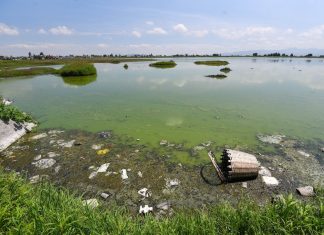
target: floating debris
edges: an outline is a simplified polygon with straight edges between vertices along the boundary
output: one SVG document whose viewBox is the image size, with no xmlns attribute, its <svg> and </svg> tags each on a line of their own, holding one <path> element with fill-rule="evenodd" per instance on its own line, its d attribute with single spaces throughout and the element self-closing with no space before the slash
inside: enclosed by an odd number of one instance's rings
<svg viewBox="0 0 324 235">
<path fill-rule="evenodd" d="M 122 169 L 121 172 L 121 178 L 124 180 L 128 179 L 127 170 L 126 169 Z"/>
<path fill-rule="evenodd" d="M 149 207 L 148 205 L 143 206 L 145 207 L 141 206 L 140 205 L 139 213 L 142 214 L 146 214 L 150 212 L 153 212 L 153 207 Z"/>
<path fill-rule="evenodd" d="M 109 153 L 110 150 L 106 148 L 106 149 L 99 150 L 97 151 L 97 155 L 104 155 L 108 153 Z"/>
<path fill-rule="evenodd" d="M 89 208 L 93 209 L 99 206 L 99 201 L 98 203 L 97 199 L 93 198 L 95 199 L 91 199 L 85 200 L 82 202 L 84 206 L 88 206 Z"/>
<path fill-rule="evenodd" d="M 47 158 L 44 159 L 42 159 L 34 163 L 35 166 L 41 169 L 44 169 L 52 167 L 56 162 L 57 161 L 51 158 L 47 159 Z"/>
</svg>

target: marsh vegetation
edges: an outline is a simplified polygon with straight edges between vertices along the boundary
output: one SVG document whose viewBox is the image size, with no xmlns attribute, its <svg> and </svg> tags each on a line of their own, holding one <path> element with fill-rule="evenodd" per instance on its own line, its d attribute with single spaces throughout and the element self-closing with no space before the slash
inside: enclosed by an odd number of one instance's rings
<svg viewBox="0 0 324 235">
<path fill-rule="evenodd" d="M 73 77 L 88 76 L 97 74 L 96 69 L 93 64 L 84 62 L 74 62 L 64 65 L 59 71 L 60 75 L 64 77 Z"/>
<path fill-rule="evenodd" d="M 216 66 L 224 66 L 229 64 L 229 62 L 227 61 L 215 60 L 217 61 L 195 61 L 194 63 L 197 65 L 201 65 Z"/>
<path fill-rule="evenodd" d="M 204 77 L 214 78 L 219 79 L 223 79 L 227 77 L 225 74 L 218 74 L 214 75 L 207 75 Z"/>
<path fill-rule="evenodd" d="M 219 70 L 222 72 L 227 73 L 229 73 L 231 71 L 232 71 L 229 67 L 225 67 Z"/>
<path fill-rule="evenodd" d="M 150 67 L 163 68 L 174 68 L 177 64 L 172 60 L 168 61 L 161 61 L 149 64 Z"/>
</svg>

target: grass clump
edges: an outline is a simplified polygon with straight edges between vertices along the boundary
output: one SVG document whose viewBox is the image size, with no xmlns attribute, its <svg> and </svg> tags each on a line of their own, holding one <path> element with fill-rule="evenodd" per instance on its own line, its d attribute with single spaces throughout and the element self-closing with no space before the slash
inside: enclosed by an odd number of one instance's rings
<svg viewBox="0 0 324 235">
<path fill-rule="evenodd" d="M 28 114 L 20 111 L 17 107 L 10 105 L 6 105 L 2 102 L 2 98 L 0 96 L 0 119 L 4 121 L 7 121 L 12 120 L 18 123 L 29 122 L 35 122 L 32 117 Z"/>
<path fill-rule="evenodd" d="M 227 77 L 226 75 L 222 74 L 217 74 L 215 75 L 207 75 L 204 77 L 214 78 L 219 79 L 223 79 Z"/>
<path fill-rule="evenodd" d="M 0 70 L 0 77 L 10 77 L 27 76 L 43 75 L 50 74 L 56 74 L 58 73 L 56 69 L 47 67 L 33 67 L 35 68 L 21 69 L 4 69 Z"/>
<path fill-rule="evenodd" d="M 124 70 L 125 68 L 127 71 L 128 67 L 128 64 L 124 64 L 123 68 L 124 66 Z"/>
<path fill-rule="evenodd" d="M 174 61 L 170 60 L 171 61 L 161 61 L 149 64 L 149 66 L 159 68 L 172 68 L 176 66 L 177 65 Z"/>
<path fill-rule="evenodd" d="M 232 71 L 229 67 L 225 67 L 219 70 L 222 72 L 227 73 L 229 73 L 231 71 Z"/>
<path fill-rule="evenodd" d="M 197 210 L 184 210 L 178 211 L 171 217 L 157 219 L 152 215 L 144 216 L 131 216 L 126 210 L 119 207 L 107 209 L 103 206 L 93 209 L 82 205 L 82 199 L 64 189 L 58 189 L 48 183 L 44 182 L 34 186 L 29 184 L 16 174 L 7 174 L 0 170 L 0 233 L 7 234 L 322 234 L 324 230 L 324 222 L 323 191 L 318 191 L 316 198 L 309 202 L 302 202 L 290 196 L 284 197 L 274 203 L 266 203 L 263 207 L 246 199 L 234 207 L 226 203 L 211 205 L 211 209 Z"/>
<path fill-rule="evenodd" d="M 229 64 L 229 62 L 225 61 L 215 60 L 217 61 L 195 61 L 194 63 L 198 65 L 202 65 L 215 66 L 224 66 Z"/>
<path fill-rule="evenodd" d="M 74 62 L 64 65 L 59 71 L 60 75 L 64 77 L 75 76 L 83 76 L 96 75 L 97 72 L 96 69 L 92 63 L 78 62 Z"/>
</svg>

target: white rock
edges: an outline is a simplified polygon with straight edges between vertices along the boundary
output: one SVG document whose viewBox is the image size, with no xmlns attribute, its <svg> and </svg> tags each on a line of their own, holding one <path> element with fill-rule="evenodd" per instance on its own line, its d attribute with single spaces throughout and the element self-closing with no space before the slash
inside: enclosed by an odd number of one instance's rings
<svg viewBox="0 0 324 235">
<path fill-rule="evenodd" d="M 137 149 L 133 152 L 138 153 L 139 151 L 139 149 Z"/>
<path fill-rule="evenodd" d="M 264 183 L 268 186 L 277 186 L 279 185 L 279 181 L 274 177 L 264 176 L 262 176 L 262 179 Z"/>
<path fill-rule="evenodd" d="M 139 190 L 138 193 L 139 194 L 144 197 L 150 197 L 151 195 L 151 193 L 147 188 L 143 188 Z"/>
<path fill-rule="evenodd" d="M 303 196 L 313 196 L 315 195 L 314 190 L 315 189 L 311 186 L 307 186 L 303 187 L 300 187 L 296 189 L 299 194 Z"/>
<path fill-rule="evenodd" d="M 88 207 L 93 209 L 99 206 L 99 201 L 98 203 L 97 199 L 87 199 L 89 200 L 84 200 L 83 203 L 84 206 L 88 206 Z"/>
<path fill-rule="evenodd" d="M 40 160 L 42 156 L 41 155 L 40 153 L 39 155 L 38 155 L 33 159 L 36 161 Z"/>
<path fill-rule="evenodd" d="M 53 134 L 57 134 L 62 133 L 65 131 L 57 130 L 51 130 L 47 132 L 49 133 L 48 134 L 52 135 Z"/>
<path fill-rule="evenodd" d="M 36 176 L 33 176 L 29 178 L 31 184 L 32 183 L 33 184 L 39 182 L 40 178 L 40 176 L 38 175 L 34 175 Z"/>
<path fill-rule="evenodd" d="M 104 192 L 99 195 L 104 199 L 107 199 L 110 195 L 110 194 Z"/>
<path fill-rule="evenodd" d="M 142 172 L 140 171 L 138 171 L 137 175 L 142 178 L 143 176 Z"/>
<path fill-rule="evenodd" d="M 168 141 L 166 140 L 161 140 L 160 143 L 161 147 L 163 145 L 167 145 L 168 143 Z"/>
<path fill-rule="evenodd" d="M 55 173 L 58 173 L 60 171 L 61 167 L 60 165 L 56 166 L 54 169 Z"/>
<path fill-rule="evenodd" d="M 59 145 L 63 147 L 70 148 L 72 147 L 75 141 L 76 140 L 71 140 L 71 141 L 60 143 Z"/>
<path fill-rule="evenodd" d="M 259 172 L 260 175 L 263 176 L 267 176 L 271 177 L 271 173 L 266 167 L 262 166 L 261 165 Z"/>
<path fill-rule="evenodd" d="M 95 177 L 96 177 L 97 173 L 98 175 L 97 171 L 93 172 L 89 175 L 89 177 L 87 178 L 92 179 Z"/>
<path fill-rule="evenodd" d="M 243 188 L 247 188 L 248 187 L 247 182 L 242 182 L 242 186 Z"/>
<path fill-rule="evenodd" d="M 91 170 L 96 169 L 96 167 L 92 165 L 93 166 L 89 166 L 88 169 Z"/>
<path fill-rule="evenodd" d="M 56 162 L 57 161 L 51 158 L 47 159 L 48 158 L 45 158 L 40 160 L 36 162 L 35 161 L 35 166 L 41 169 L 45 169 L 53 166 Z"/>
<path fill-rule="evenodd" d="M 149 212 L 152 212 L 153 211 L 153 207 L 149 207 L 148 205 L 143 206 L 145 207 L 140 206 L 139 213 L 141 214 L 145 214 Z"/>
<path fill-rule="evenodd" d="M 199 146 L 196 146 L 192 149 L 196 151 L 200 151 L 206 148 L 203 146 L 197 145 Z"/>
<path fill-rule="evenodd" d="M 166 186 L 169 187 L 178 186 L 180 183 L 181 182 L 177 179 L 167 179 Z"/>
<path fill-rule="evenodd" d="M 98 173 L 102 173 L 106 172 L 110 164 L 111 163 L 106 163 L 104 164 L 103 164 L 99 167 L 97 171 Z"/>
<path fill-rule="evenodd" d="M 164 210 L 168 210 L 170 207 L 170 203 L 168 202 L 161 202 L 163 203 L 159 203 L 156 207 L 159 209 Z"/>
<path fill-rule="evenodd" d="M 127 170 L 126 169 L 122 169 L 121 172 L 121 178 L 124 180 L 128 179 Z"/>
<path fill-rule="evenodd" d="M 112 174 L 114 172 L 109 171 L 104 175 L 107 176 L 108 176 Z"/>
<path fill-rule="evenodd" d="M 36 135 L 30 138 L 32 140 L 36 140 L 47 137 L 47 133 L 42 133 L 37 135 Z"/>
<path fill-rule="evenodd" d="M 310 154 L 307 153 L 302 150 L 298 150 L 298 153 L 302 155 L 302 156 L 309 157 L 310 157 Z"/>
<path fill-rule="evenodd" d="M 60 155 L 53 152 L 48 152 L 47 154 L 49 158 L 53 158 L 57 156 L 58 156 Z"/>
<path fill-rule="evenodd" d="M 260 135 L 259 134 L 258 139 L 261 141 L 265 143 L 276 144 L 280 144 L 280 142 L 286 137 L 283 135 L 276 135 L 264 136 Z"/>
<path fill-rule="evenodd" d="M 102 146 L 100 143 L 99 145 L 93 144 L 91 148 L 94 150 L 99 150 L 103 147 Z"/>
</svg>

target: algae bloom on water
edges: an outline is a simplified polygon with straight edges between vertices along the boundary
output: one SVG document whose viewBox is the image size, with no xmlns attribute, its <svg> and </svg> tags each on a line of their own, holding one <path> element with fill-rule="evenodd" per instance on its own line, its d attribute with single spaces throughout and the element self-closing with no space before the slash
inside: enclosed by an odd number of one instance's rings
<svg viewBox="0 0 324 235">
<path fill-rule="evenodd" d="M 66 77 L 71 76 L 85 76 L 94 75 L 97 73 L 96 69 L 92 63 L 78 62 L 74 62 L 72 63 L 67 64 L 59 71 L 61 75 L 62 76 Z"/>
<path fill-rule="evenodd" d="M 168 61 L 161 61 L 149 64 L 150 67 L 163 68 L 172 68 L 176 66 L 177 64 L 172 60 Z"/>
<path fill-rule="evenodd" d="M 229 62 L 227 61 L 223 61 L 217 60 L 215 61 L 195 61 L 194 63 L 198 65 L 202 65 L 215 66 L 224 66 L 229 64 Z"/>
</svg>

